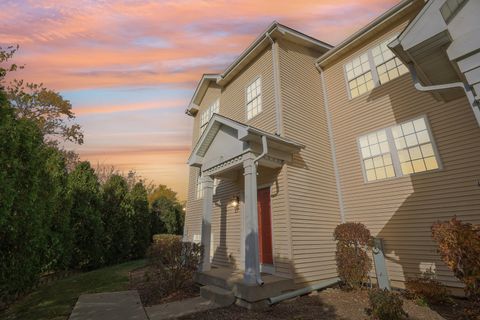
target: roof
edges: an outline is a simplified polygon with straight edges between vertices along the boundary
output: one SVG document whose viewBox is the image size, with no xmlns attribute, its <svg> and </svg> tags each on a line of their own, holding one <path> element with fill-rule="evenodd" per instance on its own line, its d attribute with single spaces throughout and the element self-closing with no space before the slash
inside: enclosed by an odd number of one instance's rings
<svg viewBox="0 0 480 320">
<path fill-rule="evenodd" d="M 344 52 L 354 45 L 358 43 L 364 39 L 370 32 L 384 25 L 389 22 L 393 18 L 398 16 L 406 12 L 413 6 L 423 6 L 424 2 L 423 0 L 402 0 L 402 1 L 381 15 L 346 39 L 339 44 L 328 51 L 317 59 L 316 63 L 321 66 L 325 66 L 329 62 L 336 56 Z"/>
<path fill-rule="evenodd" d="M 271 40 L 281 39 L 285 39 L 303 46 L 315 49 L 321 52 L 325 52 L 331 49 L 331 45 L 293 29 L 275 21 L 269 25 L 267 29 L 258 36 L 221 74 L 204 74 L 198 84 L 189 105 L 186 113 L 192 115 L 196 113 L 196 107 L 200 102 L 209 84 L 214 81 L 221 86 L 227 85 L 229 81 L 269 45 L 271 44 Z"/>
<path fill-rule="evenodd" d="M 210 120 L 206 128 L 198 140 L 190 155 L 188 162 L 190 164 L 195 157 L 198 156 L 203 157 L 220 129 L 225 125 L 238 131 L 238 140 L 247 142 L 252 141 L 260 141 L 261 137 L 265 136 L 269 142 L 281 145 L 283 149 L 287 149 L 291 151 L 297 151 L 306 147 L 302 144 L 298 143 L 294 140 L 278 136 L 257 128 L 248 125 L 218 114 L 214 114 Z"/>
</svg>

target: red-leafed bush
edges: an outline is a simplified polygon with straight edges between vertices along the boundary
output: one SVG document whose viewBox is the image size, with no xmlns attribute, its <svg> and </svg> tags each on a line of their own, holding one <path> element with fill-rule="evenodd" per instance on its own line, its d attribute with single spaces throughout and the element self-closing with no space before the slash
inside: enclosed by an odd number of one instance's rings
<svg viewBox="0 0 480 320">
<path fill-rule="evenodd" d="M 432 227 L 432 235 L 438 244 L 438 251 L 442 259 L 458 279 L 465 284 L 465 294 L 475 300 L 480 299 L 480 225 L 473 225 L 469 223 L 463 223 L 455 217 L 448 221 L 435 223 Z"/>
<path fill-rule="evenodd" d="M 449 292 L 445 286 L 435 278 L 435 274 L 431 270 L 427 270 L 420 277 L 416 278 L 408 279 L 405 284 L 407 291 L 407 297 L 419 301 L 425 302 L 429 304 L 433 304 L 442 303 L 447 301 Z"/>
<path fill-rule="evenodd" d="M 362 223 L 344 223 L 337 226 L 334 232 L 334 237 L 337 241 L 336 254 L 337 269 L 340 277 L 345 284 L 350 288 L 359 288 L 367 279 L 369 271 L 371 267 L 371 260 L 366 251 L 370 244 L 371 235 L 369 230 Z"/>
</svg>

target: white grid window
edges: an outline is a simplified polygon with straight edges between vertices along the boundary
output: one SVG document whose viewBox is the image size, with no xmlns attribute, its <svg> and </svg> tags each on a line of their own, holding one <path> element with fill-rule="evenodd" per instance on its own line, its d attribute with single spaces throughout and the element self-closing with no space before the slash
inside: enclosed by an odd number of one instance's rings
<svg viewBox="0 0 480 320">
<path fill-rule="evenodd" d="M 468 0 L 448 0 L 441 6 L 440 11 L 446 23 L 450 22 L 456 14 L 462 7 L 467 1 Z"/>
<path fill-rule="evenodd" d="M 219 113 L 219 99 L 217 99 L 214 103 L 201 113 L 200 118 L 200 130 L 202 134 L 204 131 L 210 119 L 215 113 Z"/>
<path fill-rule="evenodd" d="M 431 170 L 434 170 L 439 168 L 437 157 L 434 150 L 431 137 L 424 118 L 421 118 L 398 125 L 392 128 L 392 133 L 397 151 L 403 175 Z"/>
<path fill-rule="evenodd" d="M 200 174 L 197 176 L 196 187 L 196 199 L 202 199 L 204 197 L 204 193 L 203 186 L 201 178 L 202 178 Z"/>
<path fill-rule="evenodd" d="M 358 139 L 365 180 L 369 182 L 398 176 L 402 176 L 425 171 L 434 170 L 439 168 L 439 162 L 438 155 L 435 150 L 433 139 L 428 127 L 425 116 L 392 127 L 383 129 L 363 136 Z"/>
<path fill-rule="evenodd" d="M 246 104 L 247 120 L 250 120 L 262 111 L 261 87 L 261 78 L 257 78 L 255 81 L 246 88 Z"/>
<path fill-rule="evenodd" d="M 385 129 L 372 133 L 359 138 L 359 143 L 361 150 L 362 159 L 365 172 L 366 180 L 369 181 L 379 180 L 389 178 L 395 176 L 395 172 L 390 151 L 390 149 Z"/>
<path fill-rule="evenodd" d="M 354 59 L 345 66 L 348 82 L 351 97 L 353 98 L 373 89 L 374 83 L 372 77 L 371 69 L 367 53 L 366 53 Z"/>
<path fill-rule="evenodd" d="M 372 90 L 376 86 L 383 84 L 408 72 L 409 71 L 387 46 L 391 42 L 398 36 L 394 36 L 361 55 L 355 58 L 346 64 L 345 65 L 345 70 L 349 93 L 352 99 Z"/>
<path fill-rule="evenodd" d="M 220 179 L 216 178 L 214 178 L 213 185 L 213 194 L 215 195 L 217 194 L 217 190 L 218 186 L 220 183 Z"/>
<path fill-rule="evenodd" d="M 378 76 L 380 84 L 383 84 L 404 74 L 408 72 L 408 69 L 404 65 L 394 54 L 388 47 L 387 45 L 394 40 L 396 36 L 391 38 L 377 46 L 372 49 L 372 53 Z"/>
</svg>

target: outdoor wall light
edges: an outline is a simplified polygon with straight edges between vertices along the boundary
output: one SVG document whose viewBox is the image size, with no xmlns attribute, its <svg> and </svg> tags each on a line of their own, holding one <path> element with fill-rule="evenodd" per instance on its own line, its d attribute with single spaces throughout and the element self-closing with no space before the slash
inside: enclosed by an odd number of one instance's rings
<svg viewBox="0 0 480 320">
<path fill-rule="evenodd" d="M 238 196 L 233 196 L 231 202 L 230 201 L 231 206 L 235 209 L 235 212 L 237 212 L 239 207 L 239 204 L 240 200 Z"/>
</svg>

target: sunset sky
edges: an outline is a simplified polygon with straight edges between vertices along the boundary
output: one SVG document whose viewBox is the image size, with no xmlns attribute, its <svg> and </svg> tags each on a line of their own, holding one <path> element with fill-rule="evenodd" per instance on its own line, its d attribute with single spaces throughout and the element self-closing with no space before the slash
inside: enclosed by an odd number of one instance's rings
<svg viewBox="0 0 480 320">
<path fill-rule="evenodd" d="M 48 88 L 56 90 L 72 102 L 79 123 L 84 127 L 85 143 L 81 146 L 67 145 L 92 163 L 112 164 L 120 170 L 134 169 L 142 176 L 156 183 L 166 184 L 178 192 L 180 199 L 186 198 L 188 168 L 186 162 L 190 151 L 192 119 L 184 113 L 197 82 L 203 73 L 221 72 L 238 55 L 274 20 L 334 45 L 398 2 L 400 0 L 373 0 L 205 1 L 179 0 L 175 1 L 53 0 L 0 0 L 0 46 L 19 44 L 20 48 L 14 62 L 25 65 L 25 69 L 16 73 L 14 77 L 35 82 L 43 82 Z"/>
</svg>

